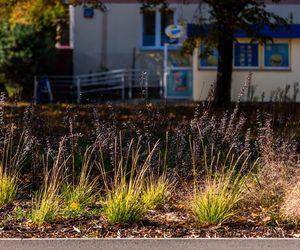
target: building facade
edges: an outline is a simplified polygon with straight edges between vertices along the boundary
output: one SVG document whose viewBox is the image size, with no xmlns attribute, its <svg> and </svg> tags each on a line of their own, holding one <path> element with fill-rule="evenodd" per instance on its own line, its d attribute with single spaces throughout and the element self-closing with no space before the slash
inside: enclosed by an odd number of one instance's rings
<svg viewBox="0 0 300 250">
<path fill-rule="evenodd" d="M 157 76 L 163 78 L 164 70 L 163 64 L 164 60 L 164 43 L 170 43 L 174 44 L 183 42 L 179 39 L 169 39 L 165 34 L 165 29 L 168 25 L 176 23 L 181 24 L 193 23 L 199 15 L 207 15 L 209 10 L 207 5 L 198 0 L 190 0 L 188 4 L 184 5 L 181 0 L 170 0 L 170 12 L 161 12 L 157 10 L 141 13 L 141 4 L 134 0 L 107 0 L 105 12 L 85 6 L 70 7 L 71 33 L 71 45 L 73 48 L 73 70 L 75 75 L 99 72 L 105 70 L 138 68 L 147 69 Z M 276 4 L 271 1 L 267 1 L 267 10 L 271 11 L 283 17 L 287 18 L 294 24 L 300 23 L 300 0 L 284 0 Z M 202 100 L 201 94 L 196 86 L 197 82 L 201 82 L 195 68 L 196 60 L 194 56 L 193 63 L 194 67 L 193 76 L 193 93 L 192 95 L 194 100 Z M 208 80 L 213 79 L 214 74 L 210 74 Z"/>
</svg>

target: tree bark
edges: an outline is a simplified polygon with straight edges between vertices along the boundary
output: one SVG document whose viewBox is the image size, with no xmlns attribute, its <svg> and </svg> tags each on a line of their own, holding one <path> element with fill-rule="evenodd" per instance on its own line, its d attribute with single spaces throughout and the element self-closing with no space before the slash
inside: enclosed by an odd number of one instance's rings
<svg viewBox="0 0 300 250">
<path fill-rule="evenodd" d="M 223 37 L 225 38 L 220 37 L 218 44 L 218 51 L 219 55 L 218 62 L 218 68 L 216 85 L 215 90 L 215 97 L 214 101 L 216 106 L 221 107 L 225 107 L 229 105 L 231 101 L 231 83 L 232 79 L 233 57 L 233 45 L 234 41 L 233 37 L 227 35 Z"/>
</svg>

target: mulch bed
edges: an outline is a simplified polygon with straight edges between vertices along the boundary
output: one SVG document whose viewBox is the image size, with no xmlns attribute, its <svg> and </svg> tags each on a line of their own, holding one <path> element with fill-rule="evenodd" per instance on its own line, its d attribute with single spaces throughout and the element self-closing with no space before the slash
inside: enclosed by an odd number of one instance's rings
<svg viewBox="0 0 300 250">
<path fill-rule="evenodd" d="M 70 219 L 59 218 L 56 222 L 49 224 L 45 224 L 40 228 L 36 226 L 28 219 L 16 219 L 14 208 L 18 206 L 29 212 L 31 200 L 26 201 L 22 200 L 16 201 L 14 205 L 5 207 L 0 210 L 0 238 L 212 238 L 223 237 L 230 238 L 234 237 L 243 238 L 300 238 L 300 227 L 289 227 L 285 225 L 276 226 L 268 225 L 267 220 L 259 208 L 254 211 L 239 212 L 231 220 L 219 226 L 214 226 L 200 227 L 195 224 L 188 208 L 188 202 L 183 200 L 184 191 L 178 191 L 167 203 L 155 210 L 150 210 L 143 221 L 132 225 L 110 225 L 101 213 L 98 206 L 99 212 Z"/>
</svg>

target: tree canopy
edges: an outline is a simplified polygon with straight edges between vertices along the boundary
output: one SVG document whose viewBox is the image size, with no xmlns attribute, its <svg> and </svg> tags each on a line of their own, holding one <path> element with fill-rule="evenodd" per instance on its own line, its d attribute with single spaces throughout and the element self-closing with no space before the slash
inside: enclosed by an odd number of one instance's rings
<svg viewBox="0 0 300 250">
<path fill-rule="evenodd" d="M 61 0 L 0 0 L 1 19 L 0 20 L 0 85 L 21 85 L 23 89 L 23 94 L 30 96 L 32 93 L 32 76 L 36 74 L 44 74 L 52 68 L 55 56 L 56 30 L 57 23 L 61 20 L 67 19 L 67 6 L 63 4 Z"/>
<path fill-rule="evenodd" d="M 61 0 L 18 0 L 20 1 L 12 0 L 6 1 L 0 0 L 0 5 L 5 12 L 6 20 L 8 20 L 11 25 L 22 24 L 34 24 L 37 28 L 41 29 L 45 27 L 53 26 L 57 20 L 67 18 L 67 5 L 63 4 Z"/>
</svg>

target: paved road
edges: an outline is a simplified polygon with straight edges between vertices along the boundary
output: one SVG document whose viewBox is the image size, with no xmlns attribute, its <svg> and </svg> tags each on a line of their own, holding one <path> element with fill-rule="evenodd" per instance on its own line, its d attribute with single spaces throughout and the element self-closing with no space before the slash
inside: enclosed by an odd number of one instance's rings
<svg viewBox="0 0 300 250">
<path fill-rule="evenodd" d="M 217 250 L 295 250 L 300 250 L 300 239 L 222 239 L 39 239 L 31 240 L 9 239 L 0 240 L 0 250 L 110 250 L 108 249 L 117 250 L 151 250 L 155 249 L 168 250 Z"/>
</svg>

